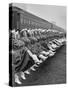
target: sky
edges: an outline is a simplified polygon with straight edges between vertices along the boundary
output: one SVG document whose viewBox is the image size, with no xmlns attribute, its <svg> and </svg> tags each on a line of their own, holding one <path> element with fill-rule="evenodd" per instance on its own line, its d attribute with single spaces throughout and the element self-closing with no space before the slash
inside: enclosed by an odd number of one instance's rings
<svg viewBox="0 0 68 90">
<path fill-rule="evenodd" d="M 50 22 L 54 23 L 60 27 L 61 27 L 66 30 L 66 6 L 61 6 L 49 5 L 45 5 L 33 4 L 29 4 L 17 3 L 13 3 L 13 6 L 16 6 L 29 12 L 37 16 L 39 16 L 39 17 L 44 19 Z"/>
</svg>

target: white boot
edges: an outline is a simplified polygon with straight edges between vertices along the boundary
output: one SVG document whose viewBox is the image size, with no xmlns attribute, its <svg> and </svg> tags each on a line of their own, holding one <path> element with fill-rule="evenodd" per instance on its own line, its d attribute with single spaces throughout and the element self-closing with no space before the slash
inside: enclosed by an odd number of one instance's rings
<svg viewBox="0 0 68 90">
<path fill-rule="evenodd" d="M 49 51 L 49 56 L 54 56 L 54 54 L 57 53 L 50 50 Z"/>
<path fill-rule="evenodd" d="M 49 52 L 43 51 L 42 50 L 41 54 L 45 54 L 46 56 L 49 55 Z"/>
<path fill-rule="evenodd" d="M 20 84 L 22 84 L 19 79 L 19 77 L 16 73 L 15 76 L 15 83 Z"/>
<path fill-rule="evenodd" d="M 31 73 L 27 70 L 25 71 L 24 72 L 24 73 L 29 74 Z"/>
<path fill-rule="evenodd" d="M 30 67 L 31 70 L 36 71 L 36 70 L 33 65 L 32 67 Z"/>
<path fill-rule="evenodd" d="M 33 59 L 35 62 L 36 64 L 37 62 L 40 63 L 42 62 L 38 59 L 37 55 L 34 54 L 32 57 L 33 57 Z"/>
<path fill-rule="evenodd" d="M 25 73 L 23 72 L 21 72 L 21 78 L 25 80 L 26 80 Z"/>
<path fill-rule="evenodd" d="M 48 57 L 46 57 L 41 54 L 40 53 L 39 58 L 43 59 L 44 62 L 47 58 Z"/>
<path fill-rule="evenodd" d="M 36 64 L 32 65 L 35 67 L 40 67 Z"/>
<path fill-rule="evenodd" d="M 40 64 L 40 61 L 37 56 L 38 55 L 34 54 L 29 50 L 27 50 L 28 53 L 32 58 L 35 62 L 35 63 L 39 62 Z"/>
</svg>

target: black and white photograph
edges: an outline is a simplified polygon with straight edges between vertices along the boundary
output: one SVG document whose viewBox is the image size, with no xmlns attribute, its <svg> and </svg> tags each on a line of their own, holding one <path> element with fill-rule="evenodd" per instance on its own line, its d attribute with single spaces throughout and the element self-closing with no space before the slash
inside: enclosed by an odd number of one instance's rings
<svg viewBox="0 0 68 90">
<path fill-rule="evenodd" d="M 46 85 L 61 84 L 65 84 L 66 82 L 66 32 L 66 6 L 49 5 L 35 4 L 16 3 L 10 3 L 9 6 L 9 85 L 13 87 L 26 86 Z"/>
</svg>

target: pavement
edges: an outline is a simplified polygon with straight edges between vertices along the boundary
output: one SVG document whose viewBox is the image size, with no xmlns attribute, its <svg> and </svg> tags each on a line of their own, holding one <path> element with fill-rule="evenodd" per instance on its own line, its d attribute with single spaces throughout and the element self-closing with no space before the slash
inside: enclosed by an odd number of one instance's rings
<svg viewBox="0 0 68 90">
<path fill-rule="evenodd" d="M 31 74 L 30 75 L 26 75 L 26 78 L 28 79 L 24 80 L 21 79 L 22 85 L 20 86 L 29 86 L 38 85 L 42 85 L 57 84 L 62 84 L 66 83 L 66 45 L 65 45 L 61 47 L 56 51 L 56 54 L 52 57 L 48 58 L 44 63 L 40 64 L 39 68 L 36 68 L 36 71 L 32 71 L 30 72 Z M 14 86 L 19 86 L 17 84 Z"/>
</svg>

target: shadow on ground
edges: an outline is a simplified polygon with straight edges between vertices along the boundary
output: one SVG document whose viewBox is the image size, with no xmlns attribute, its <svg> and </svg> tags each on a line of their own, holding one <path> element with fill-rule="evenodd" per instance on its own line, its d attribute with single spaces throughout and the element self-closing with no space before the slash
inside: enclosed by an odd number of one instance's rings
<svg viewBox="0 0 68 90">
<path fill-rule="evenodd" d="M 28 86 L 33 85 L 40 85 L 55 84 L 59 84 L 66 83 L 66 45 L 63 46 L 57 50 L 55 56 L 49 58 L 43 63 L 38 67 L 40 68 L 37 68 L 37 70 L 35 72 L 33 71 L 32 70 L 30 75 L 26 75 L 27 79 L 28 80 L 21 80 L 22 82 L 22 86 L 26 86 L 30 85 Z"/>
</svg>

